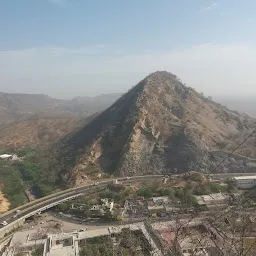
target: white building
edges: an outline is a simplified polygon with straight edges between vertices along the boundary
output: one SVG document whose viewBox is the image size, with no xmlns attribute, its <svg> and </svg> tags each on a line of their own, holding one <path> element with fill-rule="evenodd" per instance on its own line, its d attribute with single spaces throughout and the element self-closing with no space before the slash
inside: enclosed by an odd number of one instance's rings
<svg viewBox="0 0 256 256">
<path fill-rule="evenodd" d="M 91 209 L 90 210 L 93 215 L 105 215 L 107 211 L 108 212 L 112 212 L 114 206 L 114 202 L 111 200 L 107 198 L 103 199 L 101 199 L 102 204 L 101 205 L 97 204 L 98 205 L 93 205 Z"/>
<path fill-rule="evenodd" d="M 4 155 L 0 155 L 0 159 L 10 159 L 14 156 L 7 154 L 2 154 Z"/>
<path fill-rule="evenodd" d="M 256 187 L 256 175 L 254 176 L 242 176 L 234 177 L 235 182 L 236 181 L 238 188 L 245 189 L 249 189 L 254 187 L 255 185 Z"/>
<path fill-rule="evenodd" d="M 8 154 L 2 154 L 1 156 L 0 154 L 0 159 L 7 160 L 11 160 L 16 161 L 22 159 L 20 158 L 15 154 L 12 155 Z"/>
<path fill-rule="evenodd" d="M 198 205 L 204 206 L 203 205 L 210 207 L 211 206 L 218 206 L 226 204 L 229 198 L 228 196 L 222 193 L 213 193 L 213 194 L 197 196 L 196 197 Z"/>
</svg>

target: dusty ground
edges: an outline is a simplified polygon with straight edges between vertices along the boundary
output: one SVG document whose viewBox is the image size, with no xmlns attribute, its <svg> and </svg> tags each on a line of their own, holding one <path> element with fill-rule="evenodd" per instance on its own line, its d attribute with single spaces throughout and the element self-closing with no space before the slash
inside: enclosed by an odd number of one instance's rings
<svg viewBox="0 0 256 256">
<path fill-rule="evenodd" d="M 53 233 L 67 232 L 66 233 L 82 229 L 93 230 L 98 229 L 101 227 L 107 227 L 110 225 L 106 223 L 104 224 L 100 224 L 98 227 L 97 223 L 93 223 L 87 224 L 89 223 L 84 223 L 80 224 L 78 221 L 70 222 L 66 220 L 53 216 L 52 214 L 45 213 L 37 217 L 37 219 L 28 223 L 28 222 L 24 224 L 23 229 L 24 230 L 39 230 L 44 232 Z M 61 225 L 59 228 L 55 228 L 57 223 Z"/>
<path fill-rule="evenodd" d="M 8 211 L 9 207 L 10 207 L 10 203 L 8 201 L 4 196 L 0 190 L 0 213 L 4 213 L 4 212 Z"/>
</svg>

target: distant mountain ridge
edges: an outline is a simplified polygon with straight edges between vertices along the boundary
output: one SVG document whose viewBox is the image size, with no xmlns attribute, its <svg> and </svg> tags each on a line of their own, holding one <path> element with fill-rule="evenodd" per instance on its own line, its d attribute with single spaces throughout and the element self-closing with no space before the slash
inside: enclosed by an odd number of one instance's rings
<svg viewBox="0 0 256 256">
<path fill-rule="evenodd" d="M 81 96 L 73 98 L 70 103 L 71 104 L 78 105 L 82 104 L 90 113 L 99 112 L 107 108 L 111 105 L 118 99 L 123 95 L 120 93 L 112 93 L 110 94 L 102 94 L 95 97 L 81 97 Z"/>
<path fill-rule="evenodd" d="M 65 100 L 52 98 L 46 95 L 40 94 L 28 94 L 8 93 L 4 93 L 0 92 L 0 124 L 16 121 L 30 119 L 34 116 L 51 118 L 60 117 L 83 117 L 103 110 L 111 105 L 116 99 L 120 97 L 120 94 L 112 94 L 100 95 L 94 98 L 86 97 L 78 97 L 71 100 Z"/>
<path fill-rule="evenodd" d="M 254 117 L 256 117 L 256 94 L 255 97 L 250 97 L 244 98 L 246 97 L 234 98 L 223 98 L 219 100 L 222 104 L 226 105 L 230 108 L 238 111 L 246 113 Z"/>
<path fill-rule="evenodd" d="M 0 93 L 0 145 L 2 148 L 11 147 L 19 147 L 28 146 L 32 147 L 39 146 L 48 146 L 86 122 L 95 114 L 102 111 L 111 105 L 121 94 L 112 94 L 100 95 L 94 98 L 84 97 L 80 97 L 69 100 L 65 100 L 55 99 L 43 94 L 18 94 Z"/>
<path fill-rule="evenodd" d="M 173 74 L 161 71 L 149 75 L 118 100 L 110 107 L 81 129 L 62 140 L 57 149 L 59 162 L 65 166 L 65 170 L 61 171 L 61 175 L 66 182 L 73 184 L 81 184 L 89 173 L 106 173 L 124 176 L 151 174 L 184 172 L 194 170 L 208 172 L 214 168 L 240 140 L 250 132 L 253 127 L 255 120 L 247 115 L 232 111 L 223 106 L 204 97 L 191 88 L 187 87 Z M 256 164 L 248 158 L 256 158 L 256 152 L 255 148 L 256 136 L 252 136 L 251 141 L 246 148 L 242 147 L 230 161 L 224 163 L 217 171 L 237 172 L 250 171 L 256 171 Z"/>
</svg>

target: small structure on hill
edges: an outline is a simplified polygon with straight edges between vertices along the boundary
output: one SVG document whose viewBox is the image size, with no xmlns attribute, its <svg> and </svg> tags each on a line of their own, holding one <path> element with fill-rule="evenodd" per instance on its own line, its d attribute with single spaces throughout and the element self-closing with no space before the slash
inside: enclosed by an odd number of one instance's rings
<svg viewBox="0 0 256 256">
<path fill-rule="evenodd" d="M 234 177 L 235 182 L 236 180 L 237 186 L 238 188 L 243 189 L 248 189 L 252 188 L 256 186 L 256 175 L 252 176 L 242 176 Z"/>
<path fill-rule="evenodd" d="M 4 160 L 12 159 L 13 156 L 8 154 L 2 154 L 1 156 L 0 154 L 0 159 L 6 159 Z"/>
<path fill-rule="evenodd" d="M 13 154 L 2 154 L 1 156 L 0 154 L 0 159 L 5 160 L 9 160 L 16 161 L 22 159 L 15 154 L 11 155 Z"/>
</svg>

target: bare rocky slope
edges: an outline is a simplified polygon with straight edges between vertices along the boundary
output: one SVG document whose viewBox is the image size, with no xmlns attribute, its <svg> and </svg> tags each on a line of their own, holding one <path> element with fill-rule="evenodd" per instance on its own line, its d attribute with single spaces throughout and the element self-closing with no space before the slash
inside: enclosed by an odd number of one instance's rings
<svg viewBox="0 0 256 256">
<path fill-rule="evenodd" d="M 9 148 L 13 147 L 17 148 L 24 147 L 35 147 L 45 145 L 43 146 L 49 145 L 53 143 L 62 137 L 73 131 L 77 127 L 79 126 L 80 120 L 79 118 L 56 118 L 52 119 L 48 118 L 33 119 L 14 122 L 8 124 L 4 124 L 0 125 L 0 148 Z"/>
<path fill-rule="evenodd" d="M 60 175 L 68 182 L 74 184 L 82 183 L 88 175 L 105 172 L 111 174 L 124 176 L 166 173 L 176 173 L 194 170 L 208 172 L 214 171 L 219 172 L 256 172 L 256 161 L 252 159 L 256 157 L 256 137 L 254 133 L 243 146 L 217 169 L 215 169 L 219 162 L 227 156 L 229 152 L 233 150 L 255 127 L 255 120 L 248 116 L 235 111 L 231 111 L 225 107 L 206 98 L 191 88 L 186 87 L 174 74 L 161 71 L 149 75 L 105 111 L 77 132 L 65 138 L 58 146 L 58 159 L 66 169 Z"/>
</svg>

